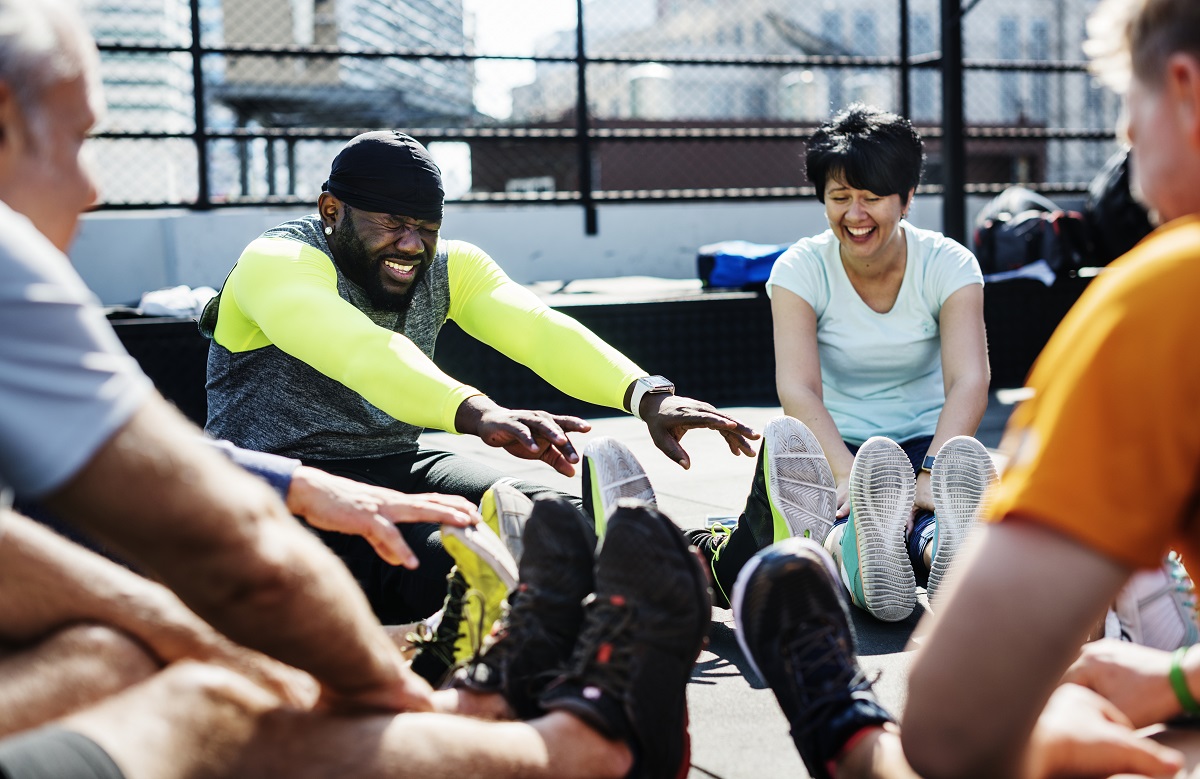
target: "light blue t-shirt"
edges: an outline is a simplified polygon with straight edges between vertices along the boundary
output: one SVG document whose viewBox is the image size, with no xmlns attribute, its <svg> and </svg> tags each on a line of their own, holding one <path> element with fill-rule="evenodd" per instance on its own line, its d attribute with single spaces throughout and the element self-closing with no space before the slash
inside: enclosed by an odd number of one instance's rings
<svg viewBox="0 0 1200 779">
<path fill-rule="evenodd" d="M 844 440 L 857 445 L 874 435 L 883 435 L 899 442 L 933 434 L 945 400 L 941 363 L 939 318 L 942 305 L 952 293 L 967 285 L 984 283 L 976 257 L 960 244 L 936 232 L 920 229 L 901 221 L 907 242 L 907 263 L 901 289 L 892 310 L 882 314 L 871 309 L 853 288 L 841 262 L 838 242 L 830 230 L 792 245 L 776 262 L 766 285 L 770 296 L 776 286 L 791 291 L 809 303 L 816 313 L 818 349 L 825 405 Z"/>
</svg>

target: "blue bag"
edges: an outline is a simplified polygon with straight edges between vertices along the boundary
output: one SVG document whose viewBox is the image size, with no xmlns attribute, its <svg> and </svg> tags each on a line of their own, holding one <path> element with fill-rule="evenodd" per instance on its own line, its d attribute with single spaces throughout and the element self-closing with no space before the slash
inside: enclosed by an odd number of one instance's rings
<svg viewBox="0 0 1200 779">
<path fill-rule="evenodd" d="M 760 289 L 764 287 L 775 261 L 791 244 L 770 245 L 753 243 L 741 240 L 728 240 L 700 247 L 697 262 L 698 274 L 704 288 L 714 287 L 746 289 Z"/>
</svg>

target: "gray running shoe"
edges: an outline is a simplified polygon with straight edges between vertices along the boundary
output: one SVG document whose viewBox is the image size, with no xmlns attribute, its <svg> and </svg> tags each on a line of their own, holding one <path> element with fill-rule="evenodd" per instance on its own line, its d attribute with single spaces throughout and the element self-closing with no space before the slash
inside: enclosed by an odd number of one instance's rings
<svg viewBox="0 0 1200 779">
<path fill-rule="evenodd" d="M 976 519 L 985 507 L 988 490 L 997 481 L 997 471 L 988 450 L 977 440 L 969 436 L 957 436 L 947 441 L 937 453 L 931 473 L 931 487 L 936 515 L 933 554 L 927 588 L 928 597 L 932 606 L 955 558 L 976 524 Z"/>
<path fill-rule="evenodd" d="M 885 437 L 872 437 L 860 447 L 852 467 L 849 488 L 852 511 L 841 544 L 846 581 L 853 602 L 882 621 L 900 621 L 911 615 L 916 603 L 915 578 L 905 545 L 904 534 L 915 496 L 915 476 L 908 457 L 897 443 Z"/>
</svg>

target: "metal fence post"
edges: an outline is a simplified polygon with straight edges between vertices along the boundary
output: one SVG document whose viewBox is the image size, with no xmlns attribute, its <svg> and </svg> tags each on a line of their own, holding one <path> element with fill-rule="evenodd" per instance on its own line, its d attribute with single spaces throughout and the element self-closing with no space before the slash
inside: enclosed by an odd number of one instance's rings
<svg viewBox="0 0 1200 779">
<path fill-rule="evenodd" d="M 899 56 L 900 62 L 898 75 L 900 100 L 900 113 L 903 117 L 911 119 L 910 68 L 909 60 L 910 52 L 909 7 L 909 0 L 899 0 L 899 23 L 900 27 L 899 44 Z"/>
<path fill-rule="evenodd" d="M 586 83 L 586 74 L 587 62 L 585 49 L 583 0 L 576 0 L 577 16 L 576 41 L 577 87 L 576 123 L 579 164 L 579 188 L 585 216 L 585 235 L 594 235 L 598 233 L 597 212 L 594 198 L 592 174 L 592 159 L 589 114 Z"/>
<path fill-rule="evenodd" d="M 194 138 L 197 156 L 197 197 L 195 207 L 199 209 L 208 209 L 212 207 L 210 189 L 207 121 L 203 66 L 200 15 L 200 0 L 190 0 L 191 25 L 191 44 L 194 115 Z"/>
<path fill-rule="evenodd" d="M 942 142 L 943 164 L 943 233 L 961 243 L 966 242 L 965 195 L 965 125 L 963 110 L 962 11 L 959 0 L 941 0 L 941 50 L 943 134 Z"/>
</svg>

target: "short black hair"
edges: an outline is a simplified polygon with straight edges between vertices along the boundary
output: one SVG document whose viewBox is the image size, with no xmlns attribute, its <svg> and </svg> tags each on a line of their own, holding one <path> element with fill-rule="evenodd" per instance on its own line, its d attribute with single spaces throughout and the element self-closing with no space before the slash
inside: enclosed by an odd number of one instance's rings
<svg viewBox="0 0 1200 779">
<path fill-rule="evenodd" d="M 919 184 L 925 155 L 923 140 L 908 120 L 896 114 L 856 102 L 836 115 L 816 131 L 808 143 L 806 155 L 806 174 L 815 187 L 818 200 L 824 203 L 826 182 L 831 175 L 839 178 L 852 188 L 866 190 L 880 196 L 900 195 L 902 200 Z"/>
</svg>

